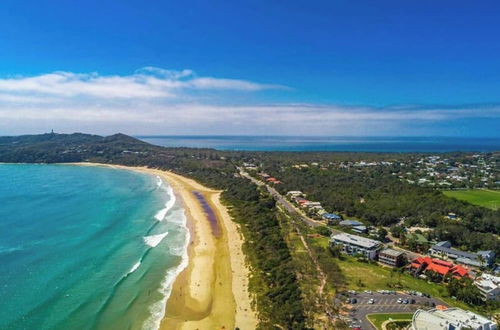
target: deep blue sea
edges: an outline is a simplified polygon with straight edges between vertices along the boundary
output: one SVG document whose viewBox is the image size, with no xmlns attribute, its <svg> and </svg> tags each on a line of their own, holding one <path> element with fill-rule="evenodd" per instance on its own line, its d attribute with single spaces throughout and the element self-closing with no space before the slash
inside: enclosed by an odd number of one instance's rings
<svg viewBox="0 0 500 330">
<path fill-rule="evenodd" d="M 156 177 L 130 171 L 99 167 L 63 165 L 21 165 L 0 164 L 0 329 L 156 329 L 163 314 L 171 284 L 176 275 L 186 264 L 186 247 L 189 234 L 185 226 L 184 210 L 176 203 L 174 194 L 169 186 Z"/>
<path fill-rule="evenodd" d="M 341 151 L 364 152 L 436 152 L 469 151 L 487 152 L 500 150 L 500 138 L 468 138 L 446 137 L 327 137 L 264 136 L 138 136 L 141 140 L 157 145 L 169 147 L 179 147 L 212 148 L 220 150 L 272 151 Z"/>
</svg>

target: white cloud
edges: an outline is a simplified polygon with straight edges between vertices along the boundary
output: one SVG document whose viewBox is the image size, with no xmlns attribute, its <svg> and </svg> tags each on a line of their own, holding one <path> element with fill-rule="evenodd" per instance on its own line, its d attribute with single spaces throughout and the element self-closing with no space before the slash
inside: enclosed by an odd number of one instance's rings
<svg viewBox="0 0 500 330">
<path fill-rule="evenodd" d="M 465 120 L 469 118 L 489 118 L 495 121 L 500 120 L 500 105 L 479 106 L 436 107 L 406 106 L 379 108 L 364 106 L 349 106 L 305 104 L 262 104 L 248 105 L 234 97 L 234 92 L 247 93 L 270 89 L 283 89 L 287 87 L 270 84 L 261 84 L 245 80 L 205 77 L 199 77 L 191 70 L 176 71 L 147 67 L 126 76 L 104 76 L 96 73 L 82 74 L 67 72 L 57 72 L 30 77 L 0 78 L 0 135 L 49 131 L 53 127 L 57 132 L 86 131 L 91 133 L 110 134 L 118 131 L 131 134 L 213 134 L 362 135 L 405 135 L 415 133 L 415 127 L 423 127 L 438 122 Z"/>
<path fill-rule="evenodd" d="M 176 71 L 150 67 L 145 67 L 128 76 L 103 76 L 96 73 L 82 74 L 67 72 L 57 72 L 30 77 L 17 77 L 0 79 L 0 97 L 11 96 L 21 96 L 27 98 L 41 96 L 56 96 L 64 98 L 86 97 L 104 99 L 133 99 L 142 98 L 146 99 L 157 98 L 174 98 L 182 96 L 186 90 L 217 90 L 254 91 L 283 88 L 283 86 L 257 83 L 243 80 L 231 79 L 221 79 L 209 77 L 197 77 L 193 71 L 189 70 Z"/>
</svg>

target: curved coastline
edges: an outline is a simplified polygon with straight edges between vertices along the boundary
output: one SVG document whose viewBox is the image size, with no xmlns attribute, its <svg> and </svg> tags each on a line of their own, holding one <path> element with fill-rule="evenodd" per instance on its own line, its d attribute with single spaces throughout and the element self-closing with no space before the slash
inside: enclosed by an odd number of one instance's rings
<svg viewBox="0 0 500 330">
<path fill-rule="evenodd" d="M 242 251 L 242 245 L 243 241 L 237 225 L 231 219 L 226 209 L 220 201 L 220 191 L 207 188 L 195 181 L 170 172 L 142 167 L 131 167 L 116 165 L 89 163 L 76 163 L 73 165 L 98 166 L 104 166 L 141 172 L 159 177 L 171 185 L 179 201 L 183 204 L 190 234 L 187 253 L 189 257 L 187 264 L 175 278 L 159 328 L 164 329 L 211 329 L 220 328 L 231 329 L 237 327 L 244 329 L 254 329 L 257 325 L 257 317 L 251 306 L 251 300 L 248 290 L 248 281 L 250 270 L 245 262 L 245 257 Z M 209 221 L 206 207 L 200 200 L 200 196 L 215 215 L 220 232 L 216 237 L 213 231 L 213 224 Z"/>
</svg>

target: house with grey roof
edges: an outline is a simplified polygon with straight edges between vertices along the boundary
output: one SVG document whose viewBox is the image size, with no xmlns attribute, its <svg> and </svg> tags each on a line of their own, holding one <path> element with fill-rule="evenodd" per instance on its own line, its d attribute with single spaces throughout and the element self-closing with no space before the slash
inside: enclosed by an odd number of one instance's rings
<svg viewBox="0 0 500 330">
<path fill-rule="evenodd" d="M 376 259 L 378 252 L 382 246 L 382 242 L 363 237 L 346 233 L 340 233 L 342 234 L 332 235 L 330 241 L 330 246 L 334 246 L 337 245 L 342 246 L 342 251 L 349 255 L 363 254 L 367 259 Z"/>
<path fill-rule="evenodd" d="M 449 259 L 453 260 L 457 263 L 475 267 L 491 267 L 495 259 L 495 253 L 492 251 L 478 251 L 477 253 L 473 253 L 465 251 L 458 250 L 451 247 L 451 243 L 448 241 L 443 241 L 434 245 L 429 249 L 429 253 L 433 256 L 445 259 Z"/>
<path fill-rule="evenodd" d="M 351 227 L 357 226 L 361 226 L 364 224 L 356 220 L 343 220 L 338 223 L 342 226 Z"/>
</svg>

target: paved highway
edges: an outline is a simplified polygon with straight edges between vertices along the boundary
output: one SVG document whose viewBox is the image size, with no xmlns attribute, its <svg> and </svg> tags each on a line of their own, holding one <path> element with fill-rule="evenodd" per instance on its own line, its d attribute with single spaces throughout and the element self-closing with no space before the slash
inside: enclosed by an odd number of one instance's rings
<svg viewBox="0 0 500 330">
<path fill-rule="evenodd" d="M 254 183 L 259 186 L 265 186 L 270 194 L 271 194 L 278 203 L 282 206 L 291 214 L 299 216 L 302 220 L 310 226 L 315 227 L 325 225 L 324 222 L 318 221 L 313 219 L 306 216 L 299 210 L 290 202 L 284 198 L 281 194 L 272 187 L 266 184 L 261 181 L 256 179 L 251 176 L 241 168 L 238 168 L 241 176 L 242 176 L 250 180 Z"/>
</svg>

